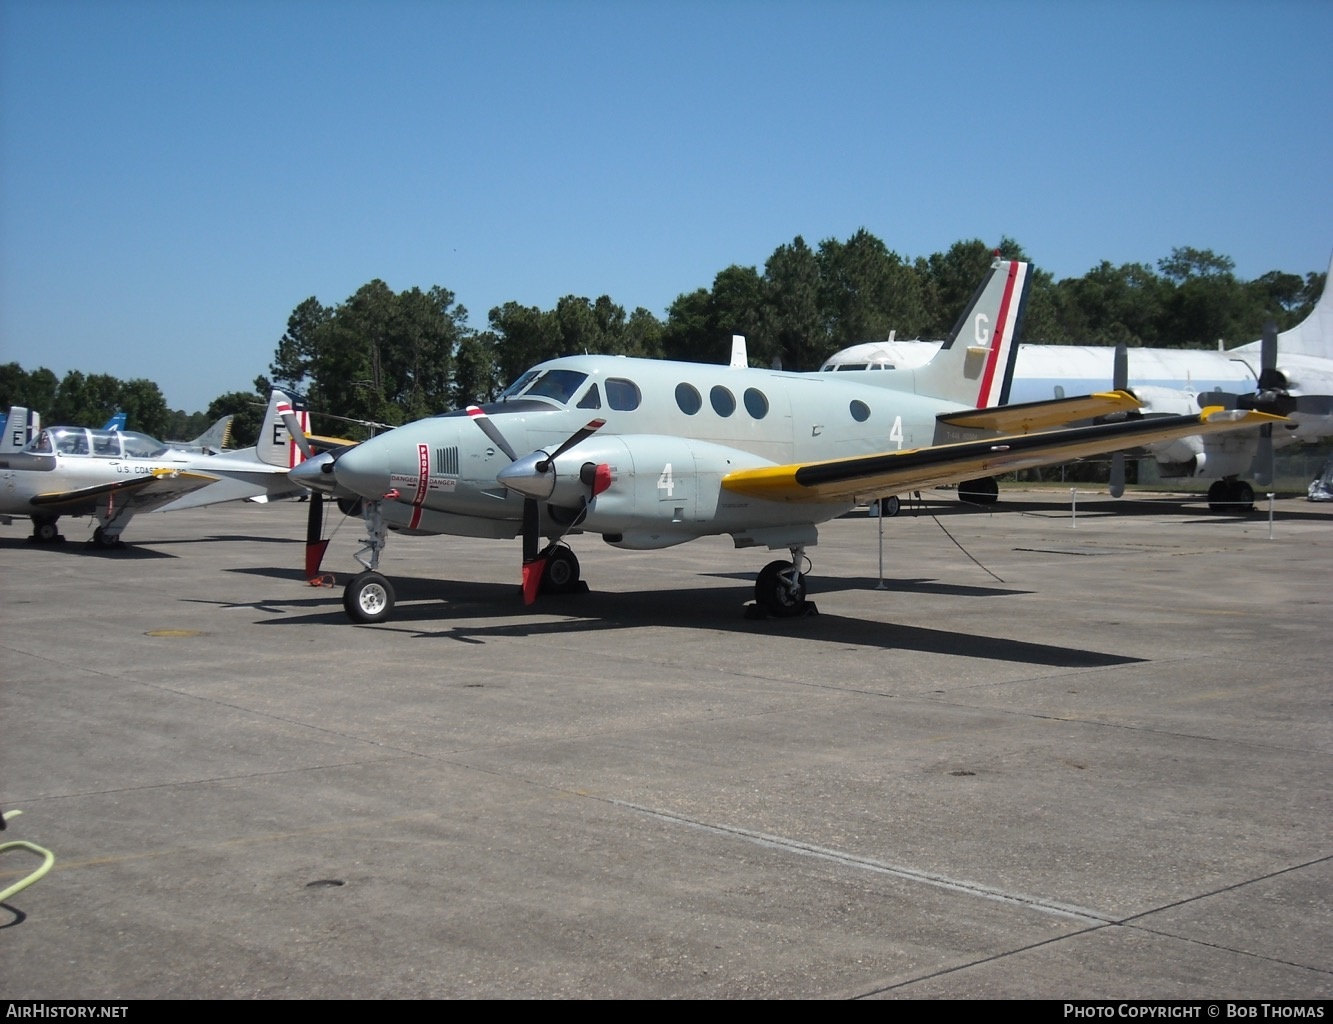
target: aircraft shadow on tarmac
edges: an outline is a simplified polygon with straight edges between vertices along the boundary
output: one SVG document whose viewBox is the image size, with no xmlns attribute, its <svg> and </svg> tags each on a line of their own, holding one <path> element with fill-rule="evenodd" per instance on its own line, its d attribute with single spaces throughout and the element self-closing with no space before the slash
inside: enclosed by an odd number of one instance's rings
<svg viewBox="0 0 1333 1024">
<path fill-rule="evenodd" d="M 0 539 L 0 551 L 33 550 L 50 557 L 55 557 L 59 554 L 77 556 L 81 558 L 99 558 L 128 560 L 171 559 L 179 556 L 130 543 L 126 543 L 110 548 L 99 546 L 81 537 L 67 537 L 64 542 L 48 543 L 38 543 L 25 536 Z"/>
<path fill-rule="evenodd" d="M 536 638 L 574 632 L 596 632 L 660 626 L 750 635 L 789 636 L 835 644 L 951 655 L 1044 666 L 1083 668 L 1137 663 L 1143 659 L 1081 649 L 826 614 L 785 619 L 749 619 L 744 613 L 750 590 L 707 587 L 604 593 L 593 590 L 582 594 L 543 597 L 531 610 L 523 607 L 516 584 L 394 578 L 397 602 L 390 622 L 365 628 L 407 634 L 419 639 L 448 639 L 477 645 L 499 637 Z M 313 590 L 308 597 L 271 597 L 246 606 L 268 614 L 255 624 L 275 626 L 335 625 L 342 630 L 352 628 L 344 616 L 340 588 Z M 889 593 L 925 593 L 967 598 L 1020 594 L 1025 591 L 998 588 L 949 586 L 918 579 L 885 582 Z M 822 589 L 811 594 L 813 602 L 837 589 L 875 589 L 874 579 L 819 580 Z M 268 575 L 255 570 L 232 570 Z"/>
<path fill-rule="evenodd" d="M 191 538 L 181 538 L 158 540 L 136 540 L 126 541 L 112 547 L 102 547 L 92 542 L 90 536 L 66 536 L 62 542 L 43 544 L 35 542 L 27 535 L 0 538 L 0 550 L 16 550 L 30 549 L 54 553 L 75 554 L 81 557 L 98 557 L 131 560 L 174 558 L 181 556 L 157 549 L 195 545 L 201 542 L 220 542 L 271 543 L 291 546 L 293 542 L 286 538 L 243 535 L 214 535 Z M 295 576 L 301 576 L 300 571 L 293 571 Z"/>
</svg>

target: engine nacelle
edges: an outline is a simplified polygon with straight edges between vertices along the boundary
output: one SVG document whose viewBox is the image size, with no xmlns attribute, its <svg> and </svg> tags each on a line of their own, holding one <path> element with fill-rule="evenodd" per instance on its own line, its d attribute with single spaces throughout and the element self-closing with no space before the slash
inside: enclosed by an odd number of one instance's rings
<svg viewBox="0 0 1333 1024">
<path fill-rule="evenodd" d="M 578 507 L 587 502 L 587 513 L 580 528 L 626 539 L 611 542 L 645 548 L 668 546 L 707 533 L 726 533 L 732 520 L 752 526 L 754 505 L 770 505 L 721 490 L 721 479 L 731 471 L 774 464 L 762 457 L 730 447 L 684 437 L 665 435 L 623 435 L 589 438 L 554 460 L 548 460 L 549 496 L 542 499 L 555 506 Z M 766 522 L 770 512 L 759 515 Z"/>
</svg>

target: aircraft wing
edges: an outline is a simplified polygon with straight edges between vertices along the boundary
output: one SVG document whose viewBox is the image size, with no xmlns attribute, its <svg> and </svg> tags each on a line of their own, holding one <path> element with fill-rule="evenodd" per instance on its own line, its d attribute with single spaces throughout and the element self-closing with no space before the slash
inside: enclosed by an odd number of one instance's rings
<svg viewBox="0 0 1333 1024">
<path fill-rule="evenodd" d="M 174 501 L 184 495 L 217 482 L 218 477 L 200 473 L 162 469 L 149 474 L 68 491 L 39 494 L 30 499 L 32 505 L 59 515 L 85 515 L 96 514 L 109 503 L 118 507 L 127 503 L 137 512 L 153 511 Z"/>
<path fill-rule="evenodd" d="M 329 436 L 310 434 L 303 435 L 309 443 L 314 455 L 318 455 L 327 452 L 336 452 L 356 446 L 362 442 Z"/>
<path fill-rule="evenodd" d="M 957 427 L 981 429 L 1010 434 L 1022 434 L 1139 409 L 1142 404 L 1128 391 L 1115 391 L 1089 395 L 1008 405 L 949 413 L 937 417 L 940 422 Z"/>
<path fill-rule="evenodd" d="M 1262 413 L 1208 408 L 1200 414 L 1138 419 L 1020 435 L 1008 435 L 980 440 L 818 462 L 737 470 L 722 477 L 721 485 L 727 490 L 773 501 L 810 502 L 835 501 L 890 494 L 1067 461 L 1181 437 L 1283 422 L 1284 418 Z"/>
</svg>

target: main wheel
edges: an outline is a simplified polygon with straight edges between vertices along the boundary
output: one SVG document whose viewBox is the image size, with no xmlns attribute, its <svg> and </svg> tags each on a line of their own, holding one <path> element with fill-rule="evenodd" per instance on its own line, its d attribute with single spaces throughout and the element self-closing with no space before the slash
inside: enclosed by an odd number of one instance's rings
<svg viewBox="0 0 1333 1024">
<path fill-rule="evenodd" d="M 549 552 L 541 581 L 541 591 L 548 594 L 566 594 L 576 589 L 580 578 L 580 567 L 577 557 L 571 549 L 561 546 L 557 546 Z"/>
<path fill-rule="evenodd" d="M 787 584 L 794 570 L 793 563 L 779 560 L 770 563 L 761 570 L 755 584 L 755 599 L 759 607 L 773 617 L 791 617 L 799 614 L 804 610 L 806 602 L 806 586 L 804 574 L 796 575 L 796 585 L 794 589 Z"/>
<path fill-rule="evenodd" d="M 1254 509 L 1254 491 L 1250 484 L 1244 481 L 1236 481 L 1233 492 L 1233 510 L 1239 513 L 1252 513 Z"/>
<path fill-rule="evenodd" d="M 958 485 L 957 491 L 959 499 L 965 502 L 982 505 L 994 504 L 998 499 L 998 483 L 992 476 L 964 482 Z"/>
<path fill-rule="evenodd" d="M 355 576 L 345 587 L 343 601 L 346 614 L 352 622 L 371 624 L 386 621 L 394 606 L 394 592 L 388 580 L 378 573 L 368 571 Z"/>
<path fill-rule="evenodd" d="M 56 520 L 40 520 L 34 522 L 33 538 L 40 543 L 54 543 L 61 539 Z"/>
<path fill-rule="evenodd" d="M 1207 494 L 1207 500 L 1211 511 L 1218 512 L 1227 511 L 1227 503 L 1229 499 L 1229 487 L 1225 480 L 1216 480 L 1209 487 Z"/>
<path fill-rule="evenodd" d="M 92 539 L 94 546 L 102 548 L 114 548 L 119 546 L 121 542 L 118 536 L 111 536 L 106 533 L 105 528 L 99 526 L 94 531 Z"/>
<path fill-rule="evenodd" d="M 879 498 L 877 503 L 878 509 L 878 514 L 882 517 L 894 517 L 899 514 L 900 508 L 900 498 L 896 495 Z"/>
</svg>

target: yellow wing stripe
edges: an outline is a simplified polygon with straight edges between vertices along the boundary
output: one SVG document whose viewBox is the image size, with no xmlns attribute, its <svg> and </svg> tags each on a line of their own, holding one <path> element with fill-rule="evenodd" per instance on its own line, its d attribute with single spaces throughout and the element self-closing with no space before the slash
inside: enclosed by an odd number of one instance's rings
<svg viewBox="0 0 1333 1024">
<path fill-rule="evenodd" d="M 1113 391 L 1089 395 L 973 410 L 966 410 L 937 417 L 941 422 L 956 427 L 988 430 L 1009 434 L 1022 434 L 1139 409 L 1142 404 L 1127 391 Z"/>
</svg>

